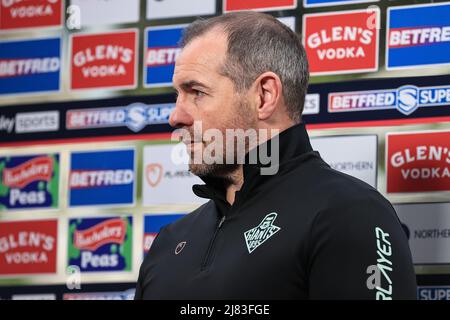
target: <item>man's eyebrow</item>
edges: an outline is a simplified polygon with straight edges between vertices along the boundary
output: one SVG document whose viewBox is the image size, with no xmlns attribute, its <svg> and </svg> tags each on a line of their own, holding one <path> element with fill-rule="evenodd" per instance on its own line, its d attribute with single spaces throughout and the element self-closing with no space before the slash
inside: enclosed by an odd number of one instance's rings
<svg viewBox="0 0 450 320">
<path fill-rule="evenodd" d="M 198 81 L 194 80 L 189 80 L 191 81 L 188 81 L 181 83 L 179 87 L 183 89 L 184 90 L 188 90 L 193 88 L 194 87 L 201 87 L 206 89 L 210 89 L 208 86 Z"/>
</svg>

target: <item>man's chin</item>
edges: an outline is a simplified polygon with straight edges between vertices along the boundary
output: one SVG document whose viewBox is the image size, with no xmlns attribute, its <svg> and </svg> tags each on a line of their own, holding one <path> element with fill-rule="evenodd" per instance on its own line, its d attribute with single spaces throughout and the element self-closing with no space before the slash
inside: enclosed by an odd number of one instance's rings
<svg viewBox="0 0 450 320">
<path fill-rule="evenodd" d="M 238 165 L 234 164 L 189 164 L 189 171 L 193 174 L 200 177 L 211 178 L 216 178 L 227 177 L 231 173 L 232 173 L 238 169 Z"/>
</svg>

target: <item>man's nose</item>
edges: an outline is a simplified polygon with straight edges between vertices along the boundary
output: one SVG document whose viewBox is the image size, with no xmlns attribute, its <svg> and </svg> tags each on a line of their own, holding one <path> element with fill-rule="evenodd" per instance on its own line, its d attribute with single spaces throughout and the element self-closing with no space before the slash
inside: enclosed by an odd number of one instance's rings
<svg viewBox="0 0 450 320">
<path fill-rule="evenodd" d="M 177 102 L 175 108 L 170 115 L 169 119 L 169 123 L 171 126 L 176 128 L 189 127 L 193 125 L 194 121 L 193 117 L 186 111 L 184 107 L 181 103 Z"/>
</svg>

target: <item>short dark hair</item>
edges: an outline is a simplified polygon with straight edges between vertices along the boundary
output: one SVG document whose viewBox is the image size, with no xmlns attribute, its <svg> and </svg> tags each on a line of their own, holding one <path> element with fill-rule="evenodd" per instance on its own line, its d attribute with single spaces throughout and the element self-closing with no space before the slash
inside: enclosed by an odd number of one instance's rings
<svg viewBox="0 0 450 320">
<path fill-rule="evenodd" d="M 305 100 L 309 77 L 307 57 L 299 36 L 288 27 L 272 16 L 258 12 L 245 11 L 229 13 L 208 19 L 200 19 L 192 23 L 186 28 L 180 41 L 180 47 L 184 47 L 196 38 L 203 35 L 217 27 L 221 28 L 227 36 L 228 44 L 226 61 L 222 67 L 221 73 L 230 78 L 239 92 L 249 89 L 258 76 L 267 71 L 273 72 L 280 77 L 283 87 L 283 95 L 290 118 L 296 122 L 300 122 Z"/>
</svg>

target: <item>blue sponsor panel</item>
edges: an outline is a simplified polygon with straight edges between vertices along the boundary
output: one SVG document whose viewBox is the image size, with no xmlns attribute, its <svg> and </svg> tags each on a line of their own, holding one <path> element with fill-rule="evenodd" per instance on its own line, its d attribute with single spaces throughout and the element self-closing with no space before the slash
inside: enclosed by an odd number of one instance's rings
<svg viewBox="0 0 450 320">
<path fill-rule="evenodd" d="M 61 38 L 49 38 L 47 39 L 4 41 L 0 43 L 0 95 L 20 94 L 46 92 L 60 91 L 61 51 Z"/>
<path fill-rule="evenodd" d="M 131 270 L 132 258 L 132 216 L 126 217 L 79 218 L 69 220 L 69 228 L 68 233 L 69 237 L 68 248 L 68 265 L 74 267 L 78 267 L 81 272 L 129 271 Z"/>
<path fill-rule="evenodd" d="M 152 244 L 157 235 L 163 227 L 185 216 L 185 214 L 160 214 L 156 215 L 146 215 L 144 218 L 144 256 L 149 251 Z"/>
<path fill-rule="evenodd" d="M 135 149 L 127 149 L 125 150 L 117 150 L 86 152 L 75 152 L 71 154 L 71 162 L 69 182 L 69 202 L 70 206 L 108 205 L 132 205 L 134 202 L 135 178 Z"/>
<path fill-rule="evenodd" d="M 151 27 L 146 29 L 146 45 L 144 55 L 144 82 L 146 87 L 166 86 L 170 86 L 172 82 L 172 78 L 174 71 L 175 62 L 181 50 L 179 47 L 179 43 L 185 26 L 158 27 L 154 28 Z"/>
<path fill-rule="evenodd" d="M 360 3 L 375 2 L 380 1 L 378 0 L 304 0 L 304 7 L 317 7 L 328 6 L 343 5 Z"/>
<path fill-rule="evenodd" d="M 450 63 L 450 3 L 409 6 L 388 8 L 387 52 L 386 64 L 388 69 L 414 67 Z"/>
</svg>

